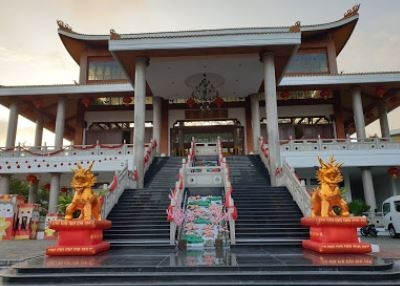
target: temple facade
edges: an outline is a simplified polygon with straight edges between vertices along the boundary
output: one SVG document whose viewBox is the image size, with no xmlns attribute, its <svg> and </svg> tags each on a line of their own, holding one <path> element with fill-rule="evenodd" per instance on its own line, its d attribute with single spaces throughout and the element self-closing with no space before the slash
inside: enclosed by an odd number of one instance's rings
<svg viewBox="0 0 400 286">
<path fill-rule="evenodd" d="M 287 27 L 269 27 L 129 34 L 121 34 L 111 29 L 108 35 L 89 35 L 78 33 L 62 21 L 58 21 L 58 33 L 68 53 L 80 67 L 79 81 L 76 85 L 0 86 L 0 103 L 10 109 L 6 142 L 0 153 L 1 193 L 9 193 L 10 175 L 22 177 L 35 173 L 43 184 L 50 183 L 50 212 L 56 212 L 58 191 L 69 183 L 74 162 L 95 162 L 93 169 L 99 176 L 99 182 L 109 182 L 115 172 L 126 166 L 137 175 L 137 186 L 142 188 L 146 162 L 146 144 L 153 143 L 159 156 L 185 156 L 190 148 L 192 137 L 199 143 L 215 142 L 220 137 L 226 155 L 260 153 L 260 141 L 268 150 L 271 184 L 277 184 L 276 176 L 283 163 L 290 165 L 309 190 L 316 184 L 314 167 L 317 163 L 317 155 L 324 157 L 333 155 L 344 164 L 344 185 L 348 199 L 361 198 L 373 209 L 379 209 L 382 201 L 393 194 L 400 194 L 399 178 L 400 144 L 391 139 L 387 113 L 400 105 L 400 72 L 387 72 L 346 74 L 338 73 L 337 58 L 349 39 L 359 18 L 357 5 L 337 21 L 315 25 L 303 25 L 299 22 Z M 36 122 L 35 146 L 22 146 L 16 142 L 19 114 Z M 382 137 L 367 139 L 365 126 L 376 120 L 380 121 Z M 54 146 L 42 146 L 43 127 L 55 132 Z M 73 142 L 71 146 L 62 146 L 63 138 Z"/>
</svg>

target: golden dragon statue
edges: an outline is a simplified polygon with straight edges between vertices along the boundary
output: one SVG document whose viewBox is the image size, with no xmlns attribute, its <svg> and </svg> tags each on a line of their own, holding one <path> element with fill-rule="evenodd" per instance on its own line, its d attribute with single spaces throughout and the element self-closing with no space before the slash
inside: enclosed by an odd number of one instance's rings
<svg viewBox="0 0 400 286">
<path fill-rule="evenodd" d="M 65 220 L 73 220 L 73 213 L 79 209 L 80 213 L 79 220 L 101 220 L 101 206 L 102 204 L 99 197 L 93 193 L 92 188 L 96 181 L 96 177 L 91 170 L 93 166 L 93 162 L 87 169 L 82 168 L 82 166 L 78 164 L 76 169 L 74 170 L 74 174 L 73 178 L 71 182 L 71 186 L 75 191 L 71 204 L 69 204 L 66 210 Z"/>
<path fill-rule="evenodd" d="M 312 216 L 330 217 L 337 216 L 349 216 L 349 211 L 348 206 L 346 202 L 343 198 L 338 185 L 343 181 L 343 178 L 340 171 L 341 164 L 337 163 L 333 156 L 325 164 L 319 156 L 318 159 L 320 163 L 320 167 L 317 173 L 317 178 L 320 185 L 319 187 L 314 189 L 311 200 L 312 204 Z M 338 209 L 335 212 L 335 208 L 340 208 Z"/>
</svg>

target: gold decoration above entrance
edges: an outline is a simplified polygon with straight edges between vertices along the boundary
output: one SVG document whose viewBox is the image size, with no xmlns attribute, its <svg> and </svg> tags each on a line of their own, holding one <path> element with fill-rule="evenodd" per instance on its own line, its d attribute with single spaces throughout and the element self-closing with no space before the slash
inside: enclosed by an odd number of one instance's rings
<svg viewBox="0 0 400 286">
<path fill-rule="evenodd" d="M 185 110 L 185 119 L 196 119 L 194 120 L 201 119 L 227 119 L 228 117 L 228 110 L 226 109 L 213 109 L 209 110 Z"/>
</svg>

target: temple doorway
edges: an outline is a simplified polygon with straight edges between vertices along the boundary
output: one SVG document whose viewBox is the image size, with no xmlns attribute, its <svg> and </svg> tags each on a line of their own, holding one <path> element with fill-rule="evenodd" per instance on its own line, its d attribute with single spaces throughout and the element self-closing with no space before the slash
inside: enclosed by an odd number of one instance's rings
<svg viewBox="0 0 400 286">
<path fill-rule="evenodd" d="M 170 155 L 183 156 L 187 154 L 189 150 L 192 137 L 195 137 L 197 143 L 211 143 L 216 142 L 218 137 L 221 139 L 224 151 L 227 155 L 235 155 L 244 154 L 244 128 L 238 120 L 234 119 L 225 119 L 221 120 L 184 120 L 176 121 L 170 131 Z"/>
</svg>

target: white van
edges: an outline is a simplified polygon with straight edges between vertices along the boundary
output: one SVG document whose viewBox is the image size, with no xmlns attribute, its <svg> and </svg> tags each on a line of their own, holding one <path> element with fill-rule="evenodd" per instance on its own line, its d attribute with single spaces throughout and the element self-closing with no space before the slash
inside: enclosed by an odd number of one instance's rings
<svg viewBox="0 0 400 286">
<path fill-rule="evenodd" d="M 394 196 L 390 197 L 383 202 L 382 207 L 383 214 L 384 218 L 384 225 L 386 230 L 388 230 L 391 237 L 396 237 L 400 236 L 400 195 L 396 195 L 398 196 Z"/>
</svg>

